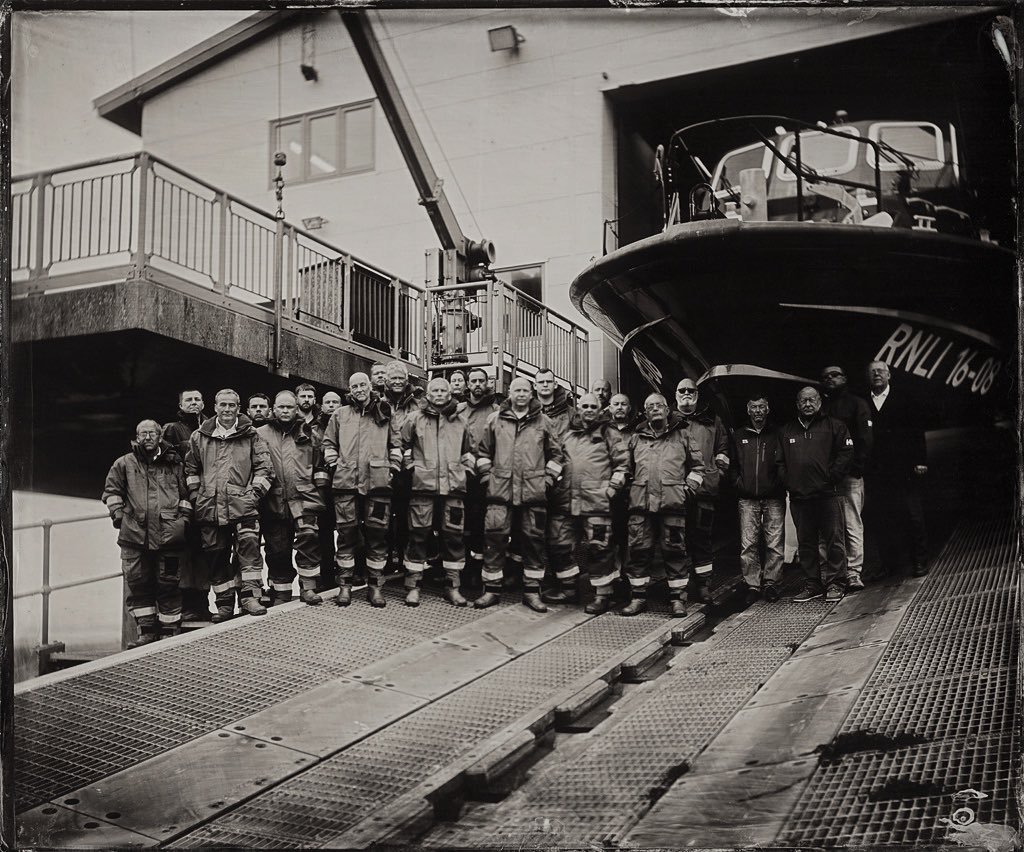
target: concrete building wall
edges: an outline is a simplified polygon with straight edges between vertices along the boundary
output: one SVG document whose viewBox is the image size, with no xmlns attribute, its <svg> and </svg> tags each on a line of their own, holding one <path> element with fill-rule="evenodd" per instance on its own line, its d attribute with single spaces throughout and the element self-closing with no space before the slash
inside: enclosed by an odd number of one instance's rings
<svg viewBox="0 0 1024 852">
<path fill-rule="evenodd" d="M 550 307 L 579 319 L 568 298 L 568 284 L 601 250 L 602 220 L 615 217 L 614 120 L 606 92 L 879 33 L 950 16 L 951 10 L 759 9 L 736 17 L 714 9 L 650 10 L 450 10 L 370 12 L 372 22 L 437 172 L 467 235 L 491 238 L 498 247 L 498 266 L 544 263 L 545 299 Z M 303 25 L 295 24 L 148 100 L 143 113 L 144 147 L 252 202 L 272 210 L 270 122 L 277 118 L 374 97 L 373 90 L 337 13 L 329 11 L 316 15 L 315 64 L 320 80 L 307 83 L 299 72 Z M 423 251 L 438 245 L 383 113 L 376 109 L 375 170 L 285 188 L 285 212 L 290 222 L 317 215 L 329 220 L 317 235 L 412 281 L 424 280 Z M 512 23 L 526 39 L 517 52 L 489 50 L 487 29 Z M 604 373 L 602 347 L 593 346 L 591 375 Z"/>
</svg>

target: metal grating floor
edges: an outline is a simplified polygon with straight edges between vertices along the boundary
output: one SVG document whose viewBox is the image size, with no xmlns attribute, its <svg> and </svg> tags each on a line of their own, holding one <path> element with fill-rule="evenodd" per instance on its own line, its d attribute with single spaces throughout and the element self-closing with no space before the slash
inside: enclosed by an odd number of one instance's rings
<svg viewBox="0 0 1024 852">
<path fill-rule="evenodd" d="M 837 741 L 853 749 L 834 762 L 820 765 L 778 837 L 779 843 L 827 845 L 928 843 L 949 840 L 950 829 L 941 821 L 964 802 L 954 803 L 952 793 L 972 787 L 988 797 L 971 803 L 979 822 L 1017 828 L 1016 786 L 1019 741 L 1016 715 L 1020 632 L 1019 614 L 1017 530 L 1010 517 L 962 525 L 940 555 L 842 726 Z M 877 735 L 889 737 L 894 748 L 879 751 Z"/>
<path fill-rule="evenodd" d="M 357 602 L 344 610 L 332 605 L 297 608 L 285 614 L 233 622 L 232 629 L 196 635 L 188 641 L 140 657 L 23 693 L 15 697 L 15 782 L 16 812 L 21 812 L 303 692 L 322 683 L 495 611 L 456 607 L 428 594 L 417 609 L 397 605 L 405 592 L 388 589 L 389 605 L 383 612 Z"/>
<path fill-rule="evenodd" d="M 620 720 L 613 715 L 590 744 L 560 764 L 540 773 L 529 785 L 493 807 L 480 807 L 458 824 L 439 824 L 420 841 L 423 846 L 450 848 L 505 848 L 526 838 L 542 846 L 583 846 L 618 843 L 648 808 L 653 798 L 687 766 L 774 670 L 793 653 L 789 643 L 804 640 L 834 606 L 819 600 L 800 604 L 784 601 L 774 605 L 756 604 L 735 625 L 684 652 L 669 671 L 653 681 L 651 693 Z M 545 826 L 538 837 L 537 826 Z"/>
<path fill-rule="evenodd" d="M 665 622 L 663 616 L 648 614 L 625 620 L 612 614 L 594 619 L 419 710 L 305 772 L 253 798 L 246 803 L 170 844 L 178 848 L 198 848 L 217 844 L 252 847 L 313 847 L 326 845 L 368 815 L 410 789 L 526 713 L 540 701 L 607 660 L 611 649 L 622 649 Z"/>
</svg>

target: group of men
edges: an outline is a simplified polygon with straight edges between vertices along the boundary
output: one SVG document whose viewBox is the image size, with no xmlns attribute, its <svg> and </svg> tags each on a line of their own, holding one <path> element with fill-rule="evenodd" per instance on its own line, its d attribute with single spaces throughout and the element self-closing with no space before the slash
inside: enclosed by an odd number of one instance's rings
<svg viewBox="0 0 1024 852">
<path fill-rule="evenodd" d="M 240 394 L 228 388 L 216 393 L 213 417 L 203 419 L 203 396 L 195 389 L 180 393 L 178 418 L 161 428 L 151 419 L 139 423 L 131 452 L 114 462 L 102 494 L 118 533 L 130 609 L 138 624 L 142 643 L 179 632 L 181 619 L 209 618 L 209 589 L 213 589 L 217 622 L 235 613 L 264 614 L 268 605 L 289 601 L 296 576 L 302 602 L 320 605 L 319 590 L 336 583 L 338 606 L 348 606 L 361 573 L 370 605 L 386 606 L 382 590 L 387 564 L 404 571 L 407 606 L 418 606 L 421 581 L 430 562 L 441 563 L 448 602 L 466 607 L 460 588 L 480 574 L 476 608 L 494 606 L 511 583 L 521 584 L 523 604 L 542 613 L 549 603 L 578 603 L 582 563 L 595 593 L 586 611 L 597 615 L 610 609 L 615 583 L 623 574 L 630 590 L 621 615 L 644 612 L 656 549 L 661 555 L 674 615 L 686 614 L 687 601 L 708 601 L 712 561 L 712 528 L 724 480 L 739 492 L 743 574 L 751 594 L 777 598 L 785 491 L 789 493 L 807 585 L 801 597 L 837 596 L 860 581 L 857 527 L 864 491 L 858 484 L 871 449 L 872 421 L 828 369 L 822 376 L 830 404 L 826 415 L 815 387 L 800 391 L 797 419 L 774 432 L 763 398 L 749 401 L 750 424 L 731 436 L 708 406 L 700 407 L 697 385 L 690 377 L 678 382 L 674 408 L 659 393 L 648 396 L 638 416 L 627 398 L 601 379 L 575 403 L 550 370 L 511 380 L 506 398 L 499 400 L 484 369 L 430 379 L 425 391 L 411 385 L 405 364 L 395 361 L 353 374 L 344 393 L 326 392 L 317 406 L 314 386 L 248 397 L 244 414 Z M 262 537 L 269 588 L 263 589 Z M 892 454 L 879 467 L 888 472 L 896 461 Z M 757 554 L 763 536 L 766 558 Z"/>
</svg>

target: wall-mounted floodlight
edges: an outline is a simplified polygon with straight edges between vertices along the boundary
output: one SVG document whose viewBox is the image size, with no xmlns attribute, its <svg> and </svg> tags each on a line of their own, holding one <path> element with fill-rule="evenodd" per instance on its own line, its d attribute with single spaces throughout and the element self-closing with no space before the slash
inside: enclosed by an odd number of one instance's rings
<svg viewBox="0 0 1024 852">
<path fill-rule="evenodd" d="M 520 34 L 513 25 L 507 25 L 501 27 L 493 28 L 488 30 L 488 37 L 490 45 L 490 50 L 494 52 L 505 50 L 517 51 L 520 44 L 525 42 L 525 37 Z"/>
</svg>

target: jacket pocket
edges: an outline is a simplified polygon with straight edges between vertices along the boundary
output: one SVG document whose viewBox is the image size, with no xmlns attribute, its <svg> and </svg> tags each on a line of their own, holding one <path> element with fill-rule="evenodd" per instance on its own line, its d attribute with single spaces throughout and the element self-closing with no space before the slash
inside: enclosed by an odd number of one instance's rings
<svg viewBox="0 0 1024 852">
<path fill-rule="evenodd" d="M 581 480 L 574 495 L 578 508 L 578 514 L 591 514 L 595 513 L 606 514 L 610 511 L 609 499 L 606 495 L 607 488 L 611 485 L 609 480 Z"/>
<path fill-rule="evenodd" d="M 412 487 L 414 491 L 425 491 L 433 493 L 437 492 L 438 488 L 438 473 L 436 468 L 428 467 L 420 465 L 415 465 L 412 472 Z"/>
<path fill-rule="evenodd" d="M 465 466 L 460 462 L 448 462 L 448 481 L 449 493 L 464 493 L 466 489 L 467 472 Z"/>
<path fill-rule="evenodd" d="M 357 464 L 346 461 L 339 461 L 335 469 L 332 481 L 332 488 L 336 490 L 347 490 L 356 488 L 357 484 L 358 473 Z"/>
<path fill-rule="evenodd" d="M 545 503 L 547 498 L 546 489 L 545 472 L 542 470 L 530 470 L 522 472 L 522 495 L 521 504 L 536 503 Z"/>
<path fill-rule="evenodd" d="M 511 502 L 512 498 L 512 486 L 511 471 L 496 468 L 491 470 L 488 486 L 488 497 L 495 500 L 499 500 L 505 502 Z"/>
<path fill-rule="evenodd" d="M 663 479 L 661 483 L 661 510 L 680 510 L 684 508 L 686 500 L 685 486 L 683 481 L 676 479 Z"/>
<path fill-rule="evenodd" d="M 646 480 L 632 482 L 629 489 L 629 501 L 628 506 L 630 509 L 647 510 L 648 506 L 648 482 Z"/>
<path fill-rule="evenodd" d="M 196 497 L 195 516 L 197 521 L 214 521 L 216 516 L 216 498 L 215 493 L 210 490 L 205 484 L 198 493 Z"/>
<path fill-rule="evenodd" d="M 136 545 L 143 548 L 146 543 L 145 515 L 139 517 L 132 511 L 130 507 L 126 506 L 123 513 L 122 522 L 118 537 L 118 544 Z"/>
<path fill-rule="evenodd" d="M 253 516 L 257 513 L 257 498 L 254 491 L 250 488 L 243 488 L 237 485 L 227 484 L 225 488 L 228 506 L 228 519 L 233 520 Z"/>
<path fill-rule="evenodd" d="M 373 491 L 390 489 L 390 484 L 391 480 L 390 469 L 388 460 L 384 458 L 371 458 L 369 461 L 369 490 Z"/>
<path fill-rule="evenodd" d="M 165 548 L 179 546 L 185 544 L 185 531 L 186 521 L 184 517 L 179 517 L 178 510 L 165 510 L 160 512 L 160 546 Z"/>
</svg>

